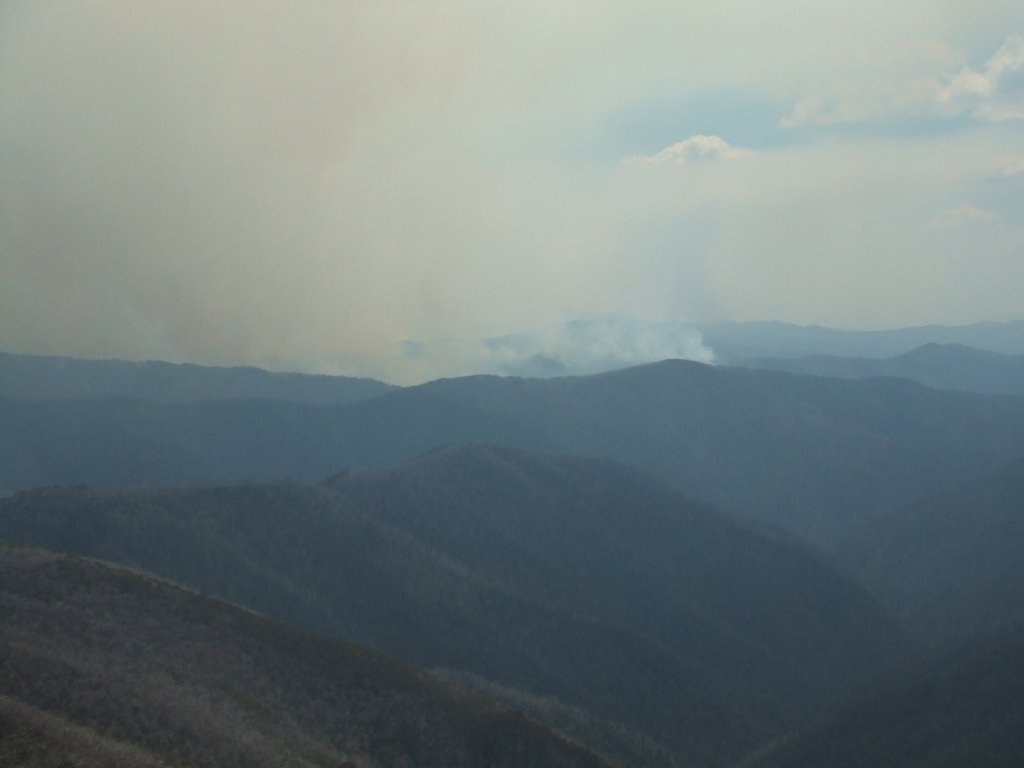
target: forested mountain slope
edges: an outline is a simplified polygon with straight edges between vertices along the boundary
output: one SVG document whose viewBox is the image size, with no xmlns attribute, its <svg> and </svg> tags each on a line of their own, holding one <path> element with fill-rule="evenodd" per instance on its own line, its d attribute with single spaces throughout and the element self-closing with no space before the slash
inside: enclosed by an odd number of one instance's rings
<svg viewBox="0 0 1024 768">
<path fill-rule="evenodd" d="M 262 766 L 345 767 L 422 766 L 598 768 L 606 762 L 521 716 L 479 697 L 461 694 L 431 676 L 372 651 L 292 629 L 232 605 L 191 592 L 133 570 L 38 550 L 0 547 L 0 766 L 19 766 Z"/>
<path fill-rule="evenodd" d="M 1006 629 L 993 637 L 977 638 L 927 666 L 913 676 L 891 684 L 816 727 L 797 735 L 757 761 L 743 763 L 746 768 L 919 768 L 1016 768 L 1024 763 L 1024 634 L 1020 626 Z"/>
<path fill-rule="evenodd" d="M 913 634 L 925 641 L 935 642 L 990 630 L 1006 621 L 1024 621 L 1024 488 L 1024 459 L 1015 460 L 992 472 L 952 490 L 931 494 L 896 512 L 862 526 L 840 552 L 850 570 L 881 599 Z"/>
<path fill-rule="evenodd" d="M 561 458 L 504 448 L 463 447 L 437 450 L 394 471 L 344 473 L 319 486 L 252 485 L 215 489 L 108 491 L 54 488 L 22 493 L 0 502 L 0 538 L 72 551 L 135 565 L 259 609 L 286 621 L 374 646 L 420 665 L 469 671 L 507 687 L 545 695 L 641 730 L 686 757 L 733 757 L 826 705 L 896 657 L 900 642 L 891 622 L 868 596 L 804 550 L 748 531 L 725 516 L 634 470 L 599 460 Z"/>
</svg>

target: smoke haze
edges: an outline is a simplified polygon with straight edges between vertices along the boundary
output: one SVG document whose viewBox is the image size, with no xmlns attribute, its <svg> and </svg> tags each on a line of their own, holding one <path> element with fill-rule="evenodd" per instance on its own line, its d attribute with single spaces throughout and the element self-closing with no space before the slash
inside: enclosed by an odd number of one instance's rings
<svg viewBox="0 0 1024 768">
<path fill-rule="evenodd" d="M 425 361 L 403 339 L 496 339 L 594 313 L 618 313 L 660 322 L 771 318 L 857 327 L 1006 318 L 1018 315 L 1024 233 L 1020 75 L 1024 68 L 1017 4 L 993 2 L 967 12 L 956 4 L 914 2 L 885 12 L 889 27 L 877 29 L 878 2 L 839 12 L 810 3 L 731 3 L 715 9 L 686 10 L 673 3 L 466 4 L 461 2 L 296 4 L 117 1 L 74 4 L 13 0 L 0 8 L 0 348 L 17 352 L 147 358 L 382 376 L 398 383 L 466 368 L 466 356 Z M 578 338 L 563 330 L 523 349 L 477 343 L 481 369 L 512 371 L 527 358 L 574 366 L 630 361 L 665 352 L 702 359 L 700 339 L 650 339 L 604 325 L 605 338 Z"/>
<path fill-rule="evenodd" d="M 681 322 L 645 323 L 630 318 L 606 316 L 573 321 L 534 331 L 480 340 L 449 339 L 425 342 L 409 341 L 402 345 L 403 362 L 416 372 L 416 380 L 480 373 L 534 377 L 593 374 L 668 359 L 685 359 L 705 363 L 715 363 L 714 351 L 704 344 L 700 331 Z"/>
</svg>

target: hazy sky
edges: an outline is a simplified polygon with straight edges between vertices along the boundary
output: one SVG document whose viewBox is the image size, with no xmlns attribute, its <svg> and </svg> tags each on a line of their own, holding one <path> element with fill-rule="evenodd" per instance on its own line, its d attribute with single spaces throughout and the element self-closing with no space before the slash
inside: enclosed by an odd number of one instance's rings
<svg viewBox="0 0 1024 768">
<path fill-rule="evenodd" d="M 1024 4 L 1012 1 L 684 2 L 581 0 L 574 2 L 206 2 L 5 0 L 0 6 L 0 350 L 236 363 L 416 378 L 395 358 L 399 340 L 487 336 L 541 327 L 591 313 L 618 313 L 653 320 L 773 319 L 859 328 L 1020 318 L 1024 308 Z"/>
</svg>

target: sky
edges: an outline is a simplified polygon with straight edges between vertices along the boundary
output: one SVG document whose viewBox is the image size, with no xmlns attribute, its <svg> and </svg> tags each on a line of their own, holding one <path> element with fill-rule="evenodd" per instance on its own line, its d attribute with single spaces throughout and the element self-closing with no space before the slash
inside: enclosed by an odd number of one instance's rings
<svg viewBox="0 0 1024 768">
<path fill-rule="evenodd" d="M 407 341 L 484 338 L 554 327 L 577 318 L 624 316 L 654 323 L 771 320 L 864 329 L 1024 318 L 1024 6 L 1016 2 L 909 0 L 903 2 L 578 0 L 504 3 L 421 0 L 417 2 L 95 1 L 6 0 L 0 6 L 0 351 L 182 361 L 378 376 L 401 384 L 487 365 L 454 354 L 410 360 Z"/>
</svg>

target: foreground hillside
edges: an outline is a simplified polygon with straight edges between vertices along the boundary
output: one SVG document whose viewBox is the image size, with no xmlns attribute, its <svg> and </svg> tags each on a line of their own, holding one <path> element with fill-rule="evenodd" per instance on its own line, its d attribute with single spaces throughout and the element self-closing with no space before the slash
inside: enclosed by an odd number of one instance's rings
<svg viewBox="0 0 1024 768">
<path fill-rule="evenodd" d="M 0 545 L 0 765 L 7 766 L 331 766 L 525 766 L 569 768 L 599 768 L 602 760 L 523 717 L 479 698 L 466 696 L 429 676 L 371 651 L 297 631 L 223 602 L 213 600 L 134 571 L 99 562 Z"/>
<path fill-rule="evenodd" d="M 892 659 L 899 643 L 891 622 L 863 592 L 799 548 L 755 534 L 646 475 L 605 461 L 554 457 L 505 448 L 463 448 L 438 450 L 391 472 L 347 472 L 320 486 L 252 485 L 217 489 L 106 491 L 53 488 L 19 494 L 0 503 L 0 537 L 132 564 L 264 611 L 289 622 L 377 647 L 419 665 L 468 672 L 509 689 L 543 695 L 639 731 L 682 755 L 698 759 L 735 757 L 829 705 Z"/>
<path fill-rule="evenodd" d="M 54 483 L 86 483 L 96 485 L 224 483 L 246 478 L 322 479 L 342 466 L 389 466 L 451 442 L 483 442 L 610 458 L 650 470 L 691 493 L 751 519 L 786 528 L 828 549 L 867 516 L 911 502 L 926 493 L 979 476 L 1024 452 L 1024 398 L 998 398 L 936 390 L 901 380 L 849 381 L 670 361 L 608 374 L 541 381 L 487 377 L 442 380 L 346 406 L 314 407 L 282 402 L 234 401 L 171 405 L 130 400 L 0 401 L 0 489 L 16 490 Z"/>
<path fill-rule="evenodd" d="M 750 768 L 940 768 L 1018 768 L 1024 761 L 1024 632 L 1020 627 L 1008 628 L 996 637 L 977 639 L 927 667 L 911 679 L 891 685 L 858 703 L 825 723 L 795 736 L 759 761 L 745 764 Z"/>
</svg>

